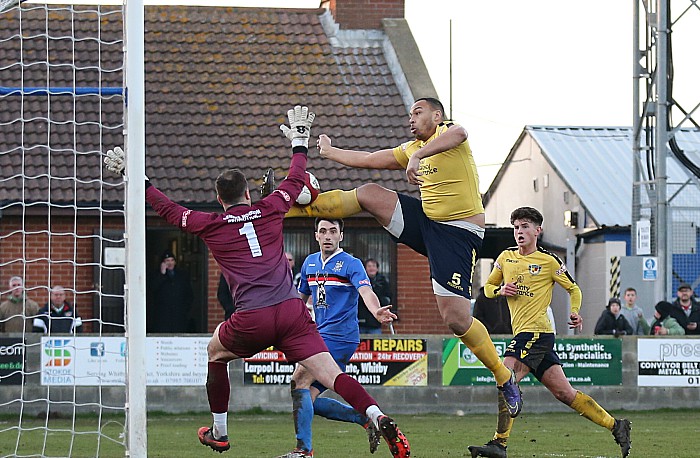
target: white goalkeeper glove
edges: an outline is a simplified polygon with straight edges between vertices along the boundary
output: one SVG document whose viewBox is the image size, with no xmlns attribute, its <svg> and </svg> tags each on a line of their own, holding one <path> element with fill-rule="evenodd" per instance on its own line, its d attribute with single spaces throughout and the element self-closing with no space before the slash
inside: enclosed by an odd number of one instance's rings
<svg viewBox="0 0 700 458">
<path fill-rule="evenodd" d="M 125 161 L 125 153 L 121 147 L 117 146 L 112 150 L 107 150 L 106 156 L 104 160 L 105 168 L 111 172 L 117 174 L 124 175 Z"/>
<path fill-rule="evenodd" d="M 287 114 L 290 126 L 280 125 L 280 128 L 286 137 L 291 141 L 292 147 L 301 146 L 308 148 L 308 144 L 310 136 L 310 130 L 312 123 L 315 118 L 315 114 L 308 111 L 308 107 L 296 105 L 293 109 L 288 110 Z"/>
<path fill-rule="evenodd" d="M 105 168 L 111 172 L 124 176 L 125 162 L 125 154 L 122 148 L 117 146 L 112 150 L 107 150 L 106 156 L 104 160 Z M 148 176 L 144 175 L 146 181 L 149 180 Z"/>
</svg>

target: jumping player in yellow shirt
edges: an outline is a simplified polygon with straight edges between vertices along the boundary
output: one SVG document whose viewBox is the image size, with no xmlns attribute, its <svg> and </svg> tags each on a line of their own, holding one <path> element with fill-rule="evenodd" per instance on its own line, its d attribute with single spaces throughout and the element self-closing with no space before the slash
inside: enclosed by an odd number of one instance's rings
<svg viewBox="0 0 700 458">
<path fill-rule="evenodd" d="M 589 396 L 573 388 L 567 380 L 560 361 L 554 349 L 555 337 L 551 323 L 547 315 L 547 308 L 551 302 L 554 283 L 558 283 L 569 293 L 571 301 L 570 328 L 580 328 L 583 320 L 579 314 L 582 296 L 581 290 L 568 272 L 564 263 L 555 255 L 536 245 L 542 229 L 543 215 L 532 207 L 521 207 L 513 211 L 510 218 L 517 246 L 505 250 L 498 256 L 484 289 L 487 297 L 506 296 L 511 315 L 514 336 L 505 353 L 504 365 L 514 371 L 518 382 L 530 372 L 559 400 L 593 422 L 610 430 L 621 449 L 623 458 L 628 456 L 631 446 L 631 425 L 627 419 L 615 419 Z M 497 428 L 494 438 L 485 445 L 468 447 L 473 457 L 507 458 L 507 443 L 514 420 L 508 413 L 505 399 L 499 394 L 499 410 Z"/>
<path fill-rule="evenodd" d="M 409 128 L 415 139 L 394 148 L 370 152 L 346 150 L 332 146 L 331 139 L 325 135 L 320 136 L 317 143 L 321 156 L 351 167 L 376 169 L 405 170 L 409 183 L 420 186 L 421 200 L 370 183 L 349 191 L 335 190 L 323 193 L 310 205 L 292 208 L 286 217 L 308 217 L 343 218 L 364 211 L 370 212 L 398 243 L 402 243 L 428 258 L 432 283 L 437 305 L 443 321 L 494 374 L 498 387 L 506 398 L 511 417 L 517 416 L 522 406 L 521 396 L 512 372 L 503 365 L 484 325 L 471 316 L 471 280 L 475 262 L 479 255 L 484 235 L 485 220 L 477 171 L 464 128 L 444 119 L 444 108 L 439 100 L 432 98 L 420 98 L 412 105 L 409 112 Z"/>
</svg>

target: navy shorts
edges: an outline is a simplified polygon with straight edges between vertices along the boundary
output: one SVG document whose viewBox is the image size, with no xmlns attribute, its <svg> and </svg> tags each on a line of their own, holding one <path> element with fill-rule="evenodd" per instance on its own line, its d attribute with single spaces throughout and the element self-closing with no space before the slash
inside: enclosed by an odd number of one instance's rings
<svg viewBox="0 0 700 458">
<path fill-rule="evenodd" d="M 302 361 L 314 355 L 328 350 L 304 303 L 299 298 L 293 298 L 282 302 L 276 305 L 258 309 L 241 311 L 235 313 L 219 327 L 219 339 L 224 347 L 239 357 L 250 357 L 271 346 L 284 353 L 287 360 L 291 363 Z"/>
<path fill-rule="evenodd" d="M 561 365 L 560 359 L 554 350 L 555 336 L 553 333 L 545 333 L 521 332 L 514 337 L 509 344 L 505 352 L 504 357 L 514 357 L 530 368 L 531 373 L 540 381 L 545 371 L 555 365 Z"/>
<path fill-rule="evenodd" d="M 345 372 L 347 364 L 358 347 L 359 343 L 353 343 L 336 341 L 328 339 L 324 339 L 326 345 L 331 355 L 336 363 L 343 372 Z M 317 381 L 316 381 L 311 384 L 318 389 L 322 393 L 327 389 L 326 387 Z"/>
<path fill-rule="evenodd" d="M 428 258 L 432 280 L 451 293 L 468 299 L 472 297 L 471 286 L 472 276 L 476 260 L 479 256 L 482 244 L 482 238 L 467 229 L 433 221 L 425 215 L 420 200 L 403 194 L 398 194 L 403 215 L 404 227 L 399 237 L 390 235 L 397 242 L 402 243 Z"/>
</svg>

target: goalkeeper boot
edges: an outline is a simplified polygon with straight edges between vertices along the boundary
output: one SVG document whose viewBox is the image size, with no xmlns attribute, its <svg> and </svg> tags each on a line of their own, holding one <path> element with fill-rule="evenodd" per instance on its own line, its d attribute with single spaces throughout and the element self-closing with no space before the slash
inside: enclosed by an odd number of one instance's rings
<svg viewBox="0 0 700 458">
<path fill-rule="evenodd" d="M 616 442 L 621 448 L 622 457 L 625 458 L 629 455 L 631 447 L 631 422 L 626 419 L 615 419 L 614 426 L 613 425 L 612 433 Z"/>
<path fill-rule="evenodd" d="M 507 446 L 503 445 L 503 444 L 496 440 L 492 440 L 483 446 L 468 446 L 472 458 L 482 457 L 497 458 L 507 458 Z"/>
<path fill-rule="evenodd" d="M 514 418 L 518 416 L 522 409 L 523 404 L 521 395 L 521 391 L 516 381 L 515 373 L 511 370 L 511 377 L 503 386 L 499 386 L 498 389 L 502 392 L 505 402 L 506 407 L 511 418 Z"/>
<path fill-rule="evenodd" d="M 364 426 L 368 437 L 369 445 L 369 449 L 372 454 L 376 452 L 381 441 L 381 435 L 378 429 L 374 425 L 370 419 Z"/>
<path fill-rule="evenodd" d="M 211 447 L 214 450 L 220 453 L 229 450 L 230 446 L 227 434 L 219 438 L 214 438 L 212 427 L 201 427 L 198 431 L 198 435 L 200 443 L 203 445 Z"/>
<path fill-rule="evenodd" d="M 262 184 L 260 185 L 260 189 L 261 199 L 269 195 L 274 191 L 275 187 L 275 180 L 274 171 L 272 168 L 268 168 L 264 174 L 262 178 Z"/>
<path fill-rule="evenodd" d="M 282 455 L 276 458 L 304 458 L 313 457 L 313 451 L 310 452 L 299 448 L 297 448 L 292 451 L 286 454 Z"/>
<path fill-rule="evenodd" d="M 387 443 L 394 458 L 405 458 L 410 456 L 410 446 L 404 434 L 399 429 L 395 422 L 389 416 L 381 415 L 378 421 L 379 427 L 379 431 Z"/>
</svg>

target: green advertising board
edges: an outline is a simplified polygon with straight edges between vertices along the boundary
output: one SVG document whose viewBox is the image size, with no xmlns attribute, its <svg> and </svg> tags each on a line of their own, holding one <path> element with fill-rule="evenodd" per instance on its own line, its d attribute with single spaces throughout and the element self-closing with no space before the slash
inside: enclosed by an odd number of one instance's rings
<svg viewBox="0 0 700 458">
<path fill-rule="evenodd" d="M 555 340 L 555 349 L 560 359 L 564 370 L 570 383 L 576 385 L 622 385 L 622 344 L 620 339 L 563 338 Z M 493 375 L 472 353 L 459 339 L 455 338 L 443 339 L 442 370 L 442 380 L 443 386 L 459 385 L 488 385 L 496 383 Z M 495 338 L 493 342 L 500 357 L 503 357 L 510 339 L 501 339 Z M 540 383 L 531 374 L 522 379 L 520 383 L 526 385 L 531 385 Z"/>
</svg>

